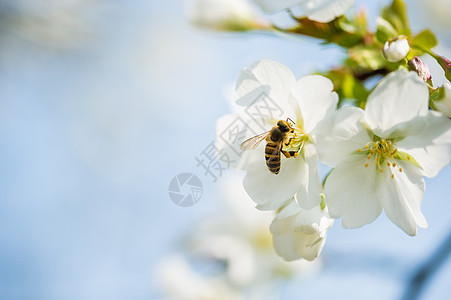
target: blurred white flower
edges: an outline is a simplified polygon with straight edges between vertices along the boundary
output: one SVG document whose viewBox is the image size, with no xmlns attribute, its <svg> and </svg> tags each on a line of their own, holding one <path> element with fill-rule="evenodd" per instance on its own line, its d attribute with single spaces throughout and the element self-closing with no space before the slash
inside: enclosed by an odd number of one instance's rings
<svg viewBox="0 0 451 300">
<path fill-rule="evenodd" d="M 446 116 L 451 117 L 451 85 L 447 82 L 445 82 L 439 89 L 440 93 L 441 92 L 440 96 L 442 97 L 437 100 L 432 100 L 431 103 L 434 109 L 441 112 L 446 115 Z"/>
<path fill-rule="evenodd" d="M 98 10 L 102 8 L 104 4 L 102 0 L 62 0 L 30 1 L 18 0 L 16 1 L 11 1 L 6 5 L 7 11 L 3 12 L 9 17 L 4 18 L 3 22 L 9 22 L 8 24 L 2 23 L 2 27 L 6 27 L 10 26 L 15 35 L 35 43 L 42 46 L 65 47 L 75 47 L 81 44 L 79 43 L 94 34 L 95 30 L 95 20 L 93 17 Z"/>
<path fill-rule="evenodd" d="M 305 210 L 300 207 L 294 198 L 290 203 L 285 206 L 278 214 L 272 223 L 270 228 L 273 235 L 274 245 L 275 250 L 280 256 L 289 261 L 303 258 L 311 261 L 318 257 L 325 243 L 327 231 L 333 224 L 333 220 L 328 215 L 327 207 L 323 211 L 319 205 L 309 210 Z"/>
<path fill-rule="evenodd" d="M 186 13 L 190 22 L 198 26 L 210 29 L 230 31 L 244 31 L 259 28 L 263 26 L 259 22 L 258 17 L 254 9 L 247 0 L 192 0 L 187 2 Z"/>
<path fill-rule="evenodd" d="M 277 210 L 296 194 L 303 209 L 309 209 L 319 204 L 321 200 L 322 187 L 318 177 L 317 166 L 318 162 L 316 149 L 314 145 L 315 137 L 315 129 L 318 123 L 335 110 L 339 98 L 333 90 L 333 83 L 328 79 L 318 75 L 307 76 L 297 80 L 288 68 L 276 62 L 268 60 L 258 61 L 242 71 L 237 82 L 235 94 L 236 103 L 241 111 L 235 115 L 228 115 L 218 120 L 217 127 L 217 147 L 224 152 L 238 152 L 237 143 L 226 143 L 223 133 L 238 120 L 246 123 L 241 136 L 248 138 L 269 130 L 280 120 L 290 119 L 294 121 L 295 131 L 288 146 L 284 145 L 282 150 L 300 154 L 295 157 L 287 158 L 281 154 L 281 165 L 280 172 L 276 175 L 269 171 L 265 159 L 265 143 L 261 143 L 254 151 L 245 152 L 234 166 L 248 171 L 243 182 L 245 189 L 261 210 Z"/>
<path fill-rule="evenodd" d="M 279 280 L 301 275 L 309 276 L 317 271 L 320 266 L 320 261 L 310 262 L 303 260 L 288 263 L 277 255 L 273 249 L 272 238 L 269 228 L 270 223 L 274 216 L 272 212 L 262 212 L 255 210 L 248 196 L 240 183 L 241 178 L 234 176 L 223 177 L 220 194 L 224 196 L 225 204 L 220 215 L 213 215 L 204 220 L 186 237 L 185 244 L 186 257 L 178 256 L 168 256 L 162 259 L 154 275 L 159 279 L 157 283 L 166 295 L 173 299 L 187 300 L 196 299 L 278 299 Z M 209 273 L 201 270 L 213 270 Z"/>
<path fill-rule="evenodd" d="M 404 68 L 390 74 L 383 79 L 370 95 L 366 104 L 365 111 L 354 107 L 344 107 L 324 123 L 318 135 L 317 147 L 321 161 L 335 168 L 328 177 L 325 187 L 326 202 L 331 216 L 335 218 L 342 217 L 342 226 L 348 228 L 356 228 L 374 221 L 383 210 L 392 221 L 409 235 L 416 235 L 418 226 L 425 228 L 428 224 L 420 209 L 425 187 L 424 176 L 433 177 L 446 165 L 451 161 L 451 121 L 440 113 L 428 110 L 429 93 L 427 85 L 413 72 L 407 72 Z"/>
<path fill-rule="evenodd" d="M 230 286 L 225 281 L 220 278 L 202 276 L 196 272 L 185 258 L 181 255 L 170 255 L 162 259 L 157 266 L 155 273 L 157 283 L 159 287 L 165 295 L 165 299 L 176 300 L 209 300 L 213 299 L 218 300 L 243 300 L 246 298 L 241 293 Z"/>
<path fill-rule="evenodd" d="M 302 10 L 305 15 L 311 20 L 319 22 L 325 23 L 329 22 L 333 20 L 337 17 L 342 15 L 351 7 L 355 0 L 254 0 L 258 5 L 262 7 L 264 11 L 269 12 L 275 12 L 281 10 L 287 9 L 295 6 L 299 6 Z"/>
<path fill-rule="evenodd" d="M 400 37 L 392 41 L 387 41 L 384 46 L 383 51 L 384 57 L 390 62 L 397 62 L 405 58 L 408 53 L 410 49 L 409 43 L 408 43 L 407 39 L 403 37 Z"/>
</svg>

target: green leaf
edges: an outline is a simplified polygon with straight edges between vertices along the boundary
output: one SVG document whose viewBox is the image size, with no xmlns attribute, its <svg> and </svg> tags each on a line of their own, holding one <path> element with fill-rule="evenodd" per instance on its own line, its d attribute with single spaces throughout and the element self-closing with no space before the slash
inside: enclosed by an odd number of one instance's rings
<svg viewBox="0 0 451 300">
<path fill-rule="evenodd" d="M 395 29 L 399 33 L 410 37 L 411 33 L 408 20 L 406 3 L 402 0 L 393 0 L 391 5 L 384 8 L 381 16 L 389 22 Z"/>
<path fill-rule="evenodd" d="M 435 36 L 430 30 L 426 29 L 415 36 L 411 41 L 411 47 L 426 51 L 430 50 L 438 44 L 437 38 Z"/>
<path fill-rule="evenodd" d="M 385 42 L 399 35 L 395 28 L 393 27 L 391 23 L 386 20 L 382 18 L 377 18 L 377 23 L 376 38 L 380 43 L 385 44 Z"/>
</svg>

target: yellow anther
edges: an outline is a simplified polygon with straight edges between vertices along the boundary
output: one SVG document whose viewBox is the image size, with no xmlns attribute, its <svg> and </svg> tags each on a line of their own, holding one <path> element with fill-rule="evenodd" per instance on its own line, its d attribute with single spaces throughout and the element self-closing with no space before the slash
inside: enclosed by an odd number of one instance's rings
<svg viewBox="0 0 451 300">
<path fill-rule="evenodd" d="M 397 167 L 395 166 L 397 165 L 395 161 L 393 164 L 393 167 Z"/>
<path fill-rule="evenodd" d="M 391 178 L 394 179 L 394 174 L 393 175 L 392 173 Z"/>
<path fill-rule="evenodd" d="M 402 168 L 399 168 L 399 172 L 402 172 Z"/>
<path fill-rule="evenodd" d="M 387 166 L 390 167 L 390 165 L 391 165 L 389 161 L 387 161 Z"/>
<path fill-rule="evenodd" d="M 362 149 L 358 148 L 357 152 L 358 150 L 358 152 L 362 152 Z"/>
<path fill-rule="evenodd" d="M 366 162 L 365 167 L 368 167 L 368 163 L 367 164 Z"/>
</svg>

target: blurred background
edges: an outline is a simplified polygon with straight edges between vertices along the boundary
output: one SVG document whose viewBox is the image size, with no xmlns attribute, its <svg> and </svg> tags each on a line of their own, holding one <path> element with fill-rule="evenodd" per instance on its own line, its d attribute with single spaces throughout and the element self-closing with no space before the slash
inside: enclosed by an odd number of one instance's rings
<svg viewBox="0 0 451 300">
<path fill-rule="evenodd" d="M 402 299 L 408 282 L 422 264 L 430 259 L 451 231 L 451 166 L 446 168 L 435 178 L 428 181 L 422 208 L 430 227 L 413 238 L 405 234 L 383 216 L 373 223 L 358 230 L 344 230 L 338 221 L 330 231 L 320 260 L 313 263 L 299 262 L 287 264 L 274 255 L 267 227 L 271 220 L 252 209 L 253 204 L 241 189 L 239 172 L 227 171 L 215 181 L 197 165 L 196 158 L 215 140 L 215 123 L 218 118 L 231 112 L 228 100 L 240 70 L 258 59 L 269 58 L 289 66 L 298 77 L 338 64 L 344 53 L 332 45 L 324 46 L 314 39 L 254 33 L 240 34 L 216 32 L 194 28 L 185 17 L 185 3 L 181 0 L 162 1 L 150 0 L 0 0 L 0 299 L 106 299 L 331 299 Z M 446 1 L 407 0 L 412 28 L 417 32 L 426 26 L 437 34 L 440 43 L 436 52 L 451 57 L 451 5 Z M 193 173 L 202 181 L 203 193 L 199 202 L 189 207 L 175 206 L 168 194 L 168 185 L 175 176 L 184 172 Z M 428 281 L 420 299 L 447 299 L 451 297 L 451 258 Z M 376 15 L 389 0 L 369 1 L 357 0 L 355 7 L 366 7 L 374 28 Z M 426 59 L 435 79 L 443 76 L 438 66 L 430 59 Z"/>
</svg>

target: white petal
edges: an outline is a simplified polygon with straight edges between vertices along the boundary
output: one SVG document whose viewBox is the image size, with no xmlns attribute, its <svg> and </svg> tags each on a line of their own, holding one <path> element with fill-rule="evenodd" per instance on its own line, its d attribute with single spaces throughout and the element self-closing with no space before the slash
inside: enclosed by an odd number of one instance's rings
<svg viewBox="0 0 451 300">
<path fill-rule="evenodd" d="M 274 12 L 285 9 L 289 8 L 296 5 L 297 4 L 303 0 L 254 0 L 254 1 L 257 5 L 261 6 L 264 11 L 267 12 Z"/>
<path fill-rule="evenodd" d="M 426 117 L 421 118 L 423 119 L 425 125 L 424 129 L 417 135 L 407 137 L 396 144 L 400 151 L 404 151 L 413 156 L 423 169 L 424 175 L 428 177 L 435 177 L 442 168 L 451 162 L 451 120 L 440 113 L 432 111 L 429 111 Z"/>
<path fill-rule="evenodd" d="M 401 123 L 407 122 L 418 116 L 423 116 L 427 114 L 428 108 L 429 94 L 427 86 L 418 76 L 415 72 L 407 72 L 405 69 L 402 68 L 386 76 L 376 87 L 374 91 L 369 95 L 365 110 L 366 112 L 366 120 L 374 132 L 379 136 L 389 136 L 395 126 Z"/>
<path fill-rule="evenodd" d="M 343 107 L 334 114 L 328 117 L 325 121 L 320 124 L 315 132 L 316 147 L 319 155 L 319 159 L 325 164 L 334 167 L 345 157 L 361 148 L 371 140 L 367 132 L 363 127 L 361 121 L 364 115 L 364 111 L 359 108 L 353 107 Z"/>
<path fill-rule="evenodd" d="M 319 178 L 318 169 L 318 158 L 316 150 L 314 144 L 309 143 L 304 146 L 303 154 L 308 167 L 306 171 L 307 175 L 303 176 L 301 185 L 296 194 L 296 198 L 300 206 L 304 209 L 310 209 L 317 206 L 321 203 L 321 194 L 323 190 L 322 185 Z"/>
<path fill-rule="evenodd" d="M 308 166 L 301 154 L 296 158 L 291 158 L 287 159 L 284 155 L 281 155 L 281 166 L 279 174 L 274 174 L 269 171 L 266 165 L 264 151 L 259 151 L 262 158 L 248 165 L 248 171 L 243 181 L 243 184 L 247 192 L 254 202 L 258 203 L 258 208 L 262 210 L 277 210 L 293 197 L 302 183 L 304 177 L 308 175 Z"/>
<path fill-rule="evenodd" d="M 300 212 L 304 210 L 299 206 L 299 205 L 297 201 L 293 198 L 294 199 L 290 199 L 287 203 L 277 214 L 276 218 L 279 219 L 284 219 L 292 216 L 299 213 Z"/>
<path fill-rule="evenodd" d="M 304 13 L 310 19 L 319 22 L 327 23 L 333 20 L 337 17 L 342 15 L 351 7 L 355 0 L 307 0 L 300 3 Z"/>
<path fill-rule="evenodd" d="M 369 167 L 364 167 L 367 160 L 365 155 L 360 154 L 351 156 L 339 164 L 331 173 L 327 179 L 325 187 L 325 198 L 329 211 L 331 217 L 337 218 L 343 216 L 342 223 L 344 228 L 356 228 L 372 222 L 379 216 L 382 211 L 382 207 L 379 201 L 380 191 L 378 188 L 378 176 L 390 176 L 390 174 L 377 174 L 378 172 L 374 165 L 374 161 L 370 161 Z"/>
<path fill-rule="evenodd" d="M 237 81 L 235 93 L 235 98 L 238 105 L 243 106 L 243 112 L 252 118 L 257 119 L 262 118 L 278 120 L 288 118 L 286 117 L 295 118 L 295 114 L 289 99 L 291 90 L 296 84 L 295 78 L 291 71 L 286 67 L 276 62 L 269 60 L 261 60 L 252 64 L 250 68 L 244 69 L 241 73 Z"/>
<path fill-rule="evenodd" d="M 420 208 L 425 188 L 424 180 L 420 169 L 407 162 L 398 162 L 403 169 L 402 173 L 396 170 L 393 170 L 394 178 L 385 177 L 385 182 L 380 186 L 386 190 L 385 197 L 381 197 L 380 199 L 383 205 L 385 212 L 389 219 L 408 234 L 412 236 L 416 235 L 417 231 L 417 225 L 424 228 L 427 228 L 427 223 L 422 213 Z"/>
<path fill-rule="evenodd" d="M 326 116 L 336 110 L 338 99 L 338 95 L 333 90 L 333 83 L 326 77 L 318 75 L 309 75 L 301 78 L 297 83 L 297 85 L 293 92 L 297 99 L 304 119 L 304 132 L 311 133 L 318 123 L 323 120 Z"/>
</svg>

